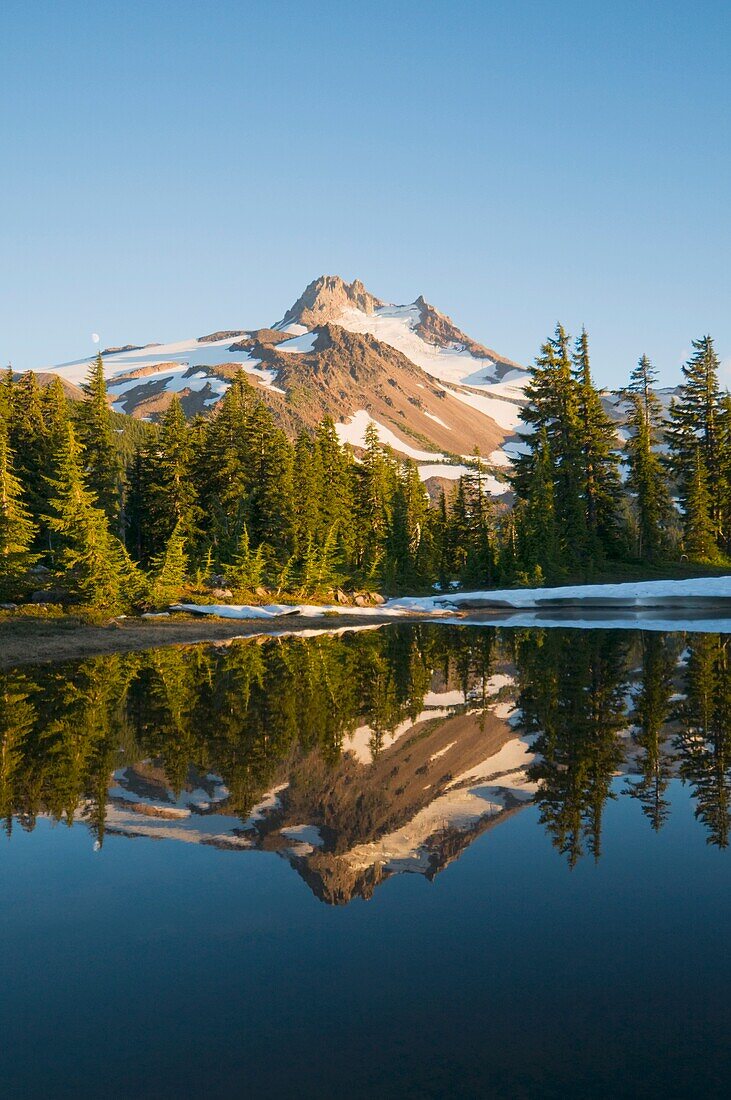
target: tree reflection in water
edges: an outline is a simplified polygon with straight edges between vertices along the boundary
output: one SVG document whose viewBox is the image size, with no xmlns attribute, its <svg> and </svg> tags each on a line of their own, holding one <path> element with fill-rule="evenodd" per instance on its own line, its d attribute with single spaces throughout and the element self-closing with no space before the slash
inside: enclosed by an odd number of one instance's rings
<svg viewBox="0 0 731 1100">
<path fill-rule="evenodd" d="M 435 875 L 481 832 L 535 800 L 540 822 L 571 867 L 586 853 L 600 859 L 602 813 L 608 799 L 624 794 L 636 800 L 652 829 L 660 830 L 671 811 L 666 789 L 674 776 L 687 783 L 709 842 L 725 848 L 729 832 L 731 679 L 727 636 L 600 630 L 478 628 L 431 625 L 401 625 L 340 635 L 247 639 L 224 646 L 202 645 L 96 658 L 79 663 L 0 673 L 0 817 L 9 836 L 15 823 L 31 831 L 40 815 L 70 824 L 82 819 L 101 845 L 107 832 L 182 839 L 234 848 L 266 847 L 284 854 L 323 899 L 339 902 L 370 894 L 377 883 L 403 869 Z"/>
</svg>

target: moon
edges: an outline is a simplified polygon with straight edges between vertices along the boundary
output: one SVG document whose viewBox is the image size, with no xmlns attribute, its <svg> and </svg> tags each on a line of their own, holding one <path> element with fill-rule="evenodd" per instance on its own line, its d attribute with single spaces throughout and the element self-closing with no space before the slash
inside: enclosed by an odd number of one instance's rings
<svg viewBox="0 0 731 1100">
<path fill-rule="evenodd" d="M 93 343 L 98 344 L 100 341 L 100 337 L 98 333 L 92 333 L 91 336 Z"/>
</svg>

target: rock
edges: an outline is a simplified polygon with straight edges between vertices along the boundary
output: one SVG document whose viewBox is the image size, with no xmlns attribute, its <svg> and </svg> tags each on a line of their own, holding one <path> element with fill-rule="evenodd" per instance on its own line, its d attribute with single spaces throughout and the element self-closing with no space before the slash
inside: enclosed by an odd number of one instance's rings
<svg viewBox="0 0 731 1100">
<path fill-rule="evenodd" d="M 0 603 L 0 610 L 7 611 L 12 611 L 17 609 L 17 604 L 13 603 Z"/>
<path fill-rule="evenodd" d="M 256 595 L 261 598 L 267 598 L 269 595 L 267 589 L 262 586 L 258 586 L 255 590 Z"/>
<path fill-rule="evenodd" d="M 380 593 L 374 592 L 369 594 L 369 599 L 371 603 L 378 606 L 382 605 L 386 602 L 385 598 Z"/>
<path fill-rule="evenodd" d="M 218 587 L 209 589 L 209 594 L 213 597 L 219 599 L 229 599 L 233 597 L 233 593 L 230 589 Z"/>
<path fill-rule="evenodd" d="M 335 592 L 335 599 L 338 604 L 343 605 L 348 605 L 350 601 L 346 594 L 342 590 L 338 589 Z"/>
<path fill-rule="evenodd" d="M 361 607 L 365 607 L 369 606 L 369 600 L 365 595 L 361 594 L 356 594 L 354 598 L 354 602 L 356 606 Z"/>
<path fill-rule="evenodd" d="M 51 570 L 42 564 L 38 564 L 30 569 L 30 573 L 37 576 L 42 576 L 50 574 Z"/>
<path fill-rule="evenodd" d="M 204 583 L 206 588 L 213 589 L 220 589 L 226 585 L 226 577 L 223 575 L 211 575 Z"/>
<path fill-rule="evenodd" d="M 31 602 L 35 604 L 62 604 L 69 601 L 69 593 L 66 589 L 56 586 L 45 589 L 41 589 L 33 592 L 30 598 Z"/>
</svg>

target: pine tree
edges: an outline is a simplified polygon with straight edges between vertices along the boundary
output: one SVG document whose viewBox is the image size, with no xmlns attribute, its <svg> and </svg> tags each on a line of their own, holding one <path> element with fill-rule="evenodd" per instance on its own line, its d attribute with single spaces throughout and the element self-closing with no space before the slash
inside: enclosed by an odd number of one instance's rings
<svg viewBox="0 0 731 1100">
<path fill-rule="evenodd" d="M 641 560 L 656 561 L 669 552 L 673 517 L 673 509 L 661 460 L 655 449 L 660 428 L 662 407 L 653 387 L 656 374 L 647 356 L 643 355 L 632 373 L 625 393 L 630 409 L 626 424 L 631 433 L 626 445 L 628 468 L 627 487 L 634 503 L 637 526 L 637 555 Z"/>
<path fill-rule="evenodd" d="M 693 467 L 693 472 L 685 494 L 684 529 L 684 538 L 685 550 L 690 559 L 696 561 L 714 561 L 717 555 L 714 524 L 712 517 L 712 500 L 708 485 L 708 476 L 700 446 L 697 447 Z"/>
<path fill-rule="evenodd" d="M 656 392 L 658 374 L 647 355 L 643 354 L 638 361 L 637 365 L 630 374 L 630 379 L 625 391 L 626 394 L 635 395 L 639 400 L 639 404 L 645 421 L 651 429 L 658 429 L 662 421 L 662 404 Z"/>
<path fill-rule="evenodd" d="M 244 526 L 232 564 L 226 567 L 226 578 L 236 594 L 249 594 L 255 592 L 256 588 L 261 585 L 266 565 L 265 556 L 265 548 L 262 543 L 254 552 L 251 547 L 247 528 Z"/>
<path fill-rule="evenodd" d="M 517 542 L 518 561 L 524 578 L 530 583 L 543 577 L 554 579 L 562 572 L 562 556 L 557 524 L 554 497 L 553 469 L 547 432 L 544 425 L 539 431 L 532 466 L 524 486 L 524 495 L 516 510 Z"/>
<path fill-rule="evenodd" d="M 294 550 L 294 519 L 293 450 L 284 432 L 275 426 L 271 412 L 263 403 L 258 403 L 253 410 L 247 426 L 246 439 L 248 465 L 251 488 L 247 498 L 246 515 L 252 539 L 255 543 L 266 542 L 280 561 L 284 561 Z"/>
<path fill-rule="evenodd" d="M 65 443 L 59 458 L 58 476 L 52 482 L 51 516 L 47 519 L 52 532 L 59 536 L 60 548 L 58 559 L 64 581 L 72 595 L 85 604 L 105 610 L 116 610 L 130 605 L 141 593 L 141 580 L 124 547 L 110 532 L 106 515 L 97 504 L 95 495 L 87 488 L 82 464 L 84 460 L 73 427 L 69 423 Z"/>
<path fill-rule="evenodd" d="M 352 518 L 354 510 L 353 496 L 352 454 L 344 450 L 339 441 L 332 417 L 327 416 L 316 426 L 315 443 L 321 480 L 321 495 L 319 507 L 320 523 L 318 538 L 322 541 L 334 527 L 337 533 L 339 552 L 344 559 L 350 559 L 353 553 L 354 537 Z"/>
<path fill-rule="evenodd" d="M 24 577 L 37 558 L 31 552 L 35 530 L 30 514 L 23 504 L 21 485 L 14 472 L 13 457 L 8 444 L 7 424 L 0 418 L 0 598 L 5 599 L 17 595 L 23 584 Z"/>
<path fill-rule="evenodd" d="M 9 424 L 13 409 L 14 378 L 12 369 L 9 365 L 6 370 L 0 373 L 0 420 L 4 420 Z"/>
<path fill-rule="evenodd" d="M 200 515 L 191 471 L 192 461 L 191 432 L 178 396 L 174 394 L 171 403 L 163 416 L 158 430 L 149 442 L 136 450 L 132 464 L 130 484 L 129 516 L 132 538 L 141 518 L 144 534 L 140 547 L 147 562 L 164 554 L 173 531 L 179 524 L 188 545 L 195 539 Z"/>
<path fill-rule="evenodd" d="M 694 353 L 682 369 L 683 379 L 678 398 L 671 403 L 668 432 L 669 454 L 668 465 L 677 482 L 681 504 L 687 513 L 690 507 L 689 496 L 698 492 L 697 455 L 705 475 L 705 491 L 708 496 L 708 515 L 714 539 L 720 534 L 722 501 L 721 463 L 719 449 L 719 408 L 720 396 L 718 382 L 719 361 L 710 335 L 693 341 Z"/>
<path fill-rule="evenodd" d="M 250 449 L 250 423 L 254 409 L 259 401 L 243 370 L 238 370 L 221 404 L 209 421 L 202 425 L 197 442 L 193 441 L 191 473 L 196 487 L 200 506 L 208 518 L 208 529 L 218 562 L 230 561 L 235 552 L 243 526 L 249 521 L 248 505 L 254 482 Z"/>
<path fill-rule="evenodd" d="M 185 550 L 186 539 L 184 522 L 181 518 L 176 524 L 168 540 L 164 553 L 153 559 L 153 574 L 151 586 L 151 598 L 156 606 L 170 604 L 179 598 L 186 579 L 187 565 Z"/>
<path fill-rule="evenodd" d="M 93 492 L 97 502 L 112 527 L 118 528 L 120 518 L 121 465 L 115 441 L 111 409 L 108 402 L 103 360 L 100 352 L 90 367 L 84 387 L 87 397 L 77 408 L 79 438 L 84 459 L 86 483 Z"/>
<path fill-rule="evenodd" d="M 580 565 L 587 560 L 587 534 L 583 441 L 579 386 L 573 375 L 568 336 L 559 323 L 553 337 L 545 342 L 531 372 L 531 378 L 526 390 L 527 405 L 521 410 L 521 419 L 533 430 L 531 435 L 523 436 L 526 451 L 516 459 L 513 482 L 517 501 L 527 501 L 541 432 L 545 430 L 551 462 L 556 526 L 561 545 L 561 554 L 569 567 Z"/>
<path fill-rule="evenodd" d="M 44 419 L 42 397 L 35 372 L 29 371 L 12 387 L 12 404 L 9 425 L 9 445 L 14 457 L 16 474 L 24 490 L 26 506 L 34 523 L 39 527 L 43 514 L 47 511 L 48 497 L 46 477 L 51 463 L 50 442 Z"/>
<path fill-rule="evenodd" d="M 582 448 L 588 563 L 591 565 L 605 557 L 616 557 L 621 552 L 623 539 L 621 508 L 622 493 L 615 426 L 603 409 L 600 392 L 595 388 L 591 373 L 587 330 L 583 329 L 576 342 L 573 362 L 578 391 L 579 416 L 581 423 Z"/>
<path fill-rule="evenodd" d="M 375 577 L 381 566 L 385 550 L 385 542 L 391 517 L 391 503 L 395 475 L 393 459 L 380 444 L 377 428 L 370 422 L 366 429 L 364 439 L 365 447 L 361 464 L 354 471 L 356 485 L 354 491 L 357 512 L 356 519 L 355 563 L 369 577 Z"/>
</svg>

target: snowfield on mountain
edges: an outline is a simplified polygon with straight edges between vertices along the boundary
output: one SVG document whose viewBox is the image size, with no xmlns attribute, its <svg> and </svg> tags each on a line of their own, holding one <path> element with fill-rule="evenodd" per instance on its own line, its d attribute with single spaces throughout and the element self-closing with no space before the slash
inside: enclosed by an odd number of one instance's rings
<svg viewBox="0 0 731 1100">
<path fill-rule="evenodd" d="M 166 343 L 128 344 L 102 350 L 110 400 L 115 410 L 138 418 L 159 419 L 176 393 L 188 415 L 209 412 L 222 400 L 237 369 L 242 371 L 291 437 L 303 427 L 312 428 L 325 414 L 334 417 L 340 439 L 351 444 L 356 453 L 363 448 L 366 425 L 375 424 L 382 442 L 420 465 L 422 480 L 448 483 L 470 468 L 477 450 L 491 469 L 490 490 L 496 497 L 509 491 L 503 472 L 522 445 L 516 434 L 528 373 L 522 366 L 470 338 L 422 297 L 407 305 L 392 305 L 373 296 L 357 280 L 349 284 L 337 276 L 323 276 L 312 282 L 280 321 L 268 328 L 219 330 L 205 336 Z M 84 358 L 52 368 L 69 386 L 83 384 L 91 359 Z"/>
</svg>

